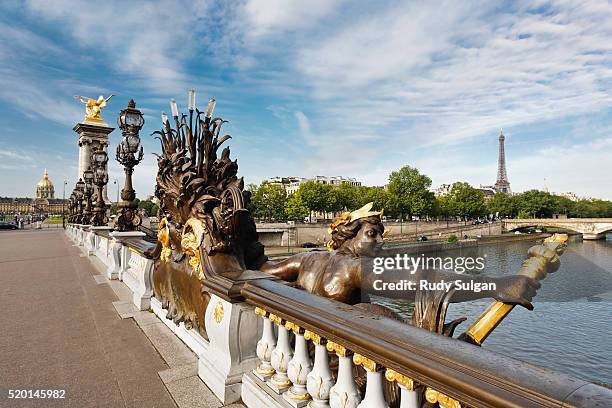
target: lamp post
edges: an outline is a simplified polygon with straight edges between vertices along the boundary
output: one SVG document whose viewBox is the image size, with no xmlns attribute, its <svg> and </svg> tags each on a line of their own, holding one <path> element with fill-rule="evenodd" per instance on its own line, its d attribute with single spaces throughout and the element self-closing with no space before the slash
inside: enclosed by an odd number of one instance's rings
<svg viewBox="0 0 612 408">
<path fill-rule="evenodd" d="M 108 176 L 106 170 L 106 165 L 108 161 L 108 156 L 106 152 L 101 149 L 92 152 L 92 162 L 94 167 L 93 172 L 93 183 L 97 188 L 96 194 L 97 196 L 92 219 L 94 226 L 104 226 L 108 224 L 108 218 L 106 215 L 107 206 L 103 198 L 103 190 L 108 181 Z"/>
<path fill-rule="evenodd" d="M 62 226 L 65 230 L 65 203 L 66 199 L 65 198 L 65 194 L 66 186 L 68 183 L 65 179 L 63 182 L 63 187 L 62 206 Z"/>
<path fill-rule="evenodd" d="M 93 186 L 92 181 L 93 183 L 94 173 L 89 166 L 88 169 L 82 173 L 85 180 L 84 195 L 84 204 L 85 204 L 83 212 L 83 222 L 89 225 L 92 221 L 92 204 Z"/>
<path fill-rule="evenodd" d="M 69 198 L 69 209 L 68 222 L 70 223 L 74 223 L 75 212 L 76 200 L 76 190 L 73 190 Z"/>
<path fill-rule="evenodd" d="M 83 223 L 83 206 L 84 194 L 85 184 L 80 177 L 80 179 L 76 184 L 75 192 L 76 190 L 76 221 L 79 225 Z"/>
<path fill-rule="evenodd" d="M 123 139 L 121 143 L 117 146 L 116 155 L 116 159 L 124 168 L 126 178 L 124 187 L 121 193 L 121 197 L 122 201 L 118 204 L 117 216 L 115 220 L 115 229 L 119 231 L 135 231 L 141 223 L 141 219 L 137 212 L 137 205 L 135 202 L 136 195 L 132 185 L 132 178 L 133 168 L 143 159 L 143 149 L 140 145 L 139 131 L 144 124 L 144 119 L 142 114 L 136 107 L 134 100 L 131 99 L 128 103 L 128 107 L 120 112 L 118 119 L 118 125 L 122 131 Z"/>
</svg>

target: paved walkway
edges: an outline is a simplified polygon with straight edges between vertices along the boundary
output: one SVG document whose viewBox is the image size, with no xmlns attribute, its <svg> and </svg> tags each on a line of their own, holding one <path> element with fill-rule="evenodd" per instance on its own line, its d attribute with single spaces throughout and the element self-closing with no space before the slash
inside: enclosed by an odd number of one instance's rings
<svg viewBox="0 0 612 408">
<path fill-rule="evenodd" d="M 100 275 L 101 271 L 71 243 L 62 230 L 35 230 L 31 231 L 0 231 L 0 407 L 58 406 L 77 407 L 221 407 L 220 403 L 197 377 L 197 358 L 152 313 L 135 311 L 126 299 L 130 294 L 120 282 L 108 282 Z M 8 400 L 8 389 L 65 389 L 65 400 Z"/>
</svg>

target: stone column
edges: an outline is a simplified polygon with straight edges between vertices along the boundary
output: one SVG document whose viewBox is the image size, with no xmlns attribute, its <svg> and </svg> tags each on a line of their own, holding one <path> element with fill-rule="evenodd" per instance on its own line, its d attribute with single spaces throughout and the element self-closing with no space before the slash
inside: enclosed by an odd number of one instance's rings
<svg viewBox="0 0 612 408">
<path fill-rule="evenodd" d="M 114 129 L 105 124 L 97 123 L 84 122 L 82 123 L 77 123 L 73 129 L 79 136 L 78 142 L 79 148 L 79 166 L 77 180 L 83 177 L 83 173 L 91 164 L 91 152 L 100 148 L 106 152 L 109 144 L 109 135 Z M 107 195 L 107 186 L 105 186 L 103 192 L 104 199 L 107 204 L 110 205 L 110 201 Z"/>
</svg>

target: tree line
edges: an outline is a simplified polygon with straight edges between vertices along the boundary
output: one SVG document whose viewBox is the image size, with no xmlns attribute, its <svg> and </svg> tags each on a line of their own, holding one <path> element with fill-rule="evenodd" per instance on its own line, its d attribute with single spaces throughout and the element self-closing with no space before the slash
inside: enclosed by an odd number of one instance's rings
<svg viewBox="0 0 612 408">
<path fill-rule="evenodd" d="M 431 179 L 414 168 L 407 165 L 390 174 L 387 188 L 379 187 L 353 186 L 349 184 L 343 184 L 337 187 L 310 181 L 301 184 L 297 192 L 288 196 L 282 186 L 265 182 L 248 186 L 251 196 L 250 210 L 256 219 L 271 221 L 302 220 L 314 212 L 335 212 L 356 209 L 372 201 L 376 210 L 384 209 L 384 214 L 394 219 L 411 220 L 415 218 L 453 218 L 472 219 L 492 215 L 496 217 L 521 218 L 549 218 L 556 214 L 565 214 L 569 217 L 586 218 L 612 218 L 612 202 L 604 200 L 588 200 L 572 201 L 567 198 L 536 190 L 532 190 L 513 195 L 497 193 L 487 201 L 483 192 L 465 182 L 455 182 L 448 195 L 437 197 L 430 191 Z"/>
</svg>

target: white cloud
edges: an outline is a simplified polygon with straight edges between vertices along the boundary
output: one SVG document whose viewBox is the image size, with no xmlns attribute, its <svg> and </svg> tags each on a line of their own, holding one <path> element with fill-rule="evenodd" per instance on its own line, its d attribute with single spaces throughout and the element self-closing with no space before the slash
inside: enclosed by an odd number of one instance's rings
<svg viewBox="0 0 612 408">
<path fill-rule="evenodd" d="M 51 8 L 47 2 L 42 0 L 29 0 L 27 4 L 28 10 L 34 15 L 59 25 L 60 29 L 69 33 L 79 44 L 87 49 L 100 52 L 93 63 L 103 66 L 109 66 L 125 75 L 141 80 L 141 84 L 157 91 L 173 91 L 186 86 L 187 76 L 182 64 L 194 51 L 198 51 L 202 38 L 197 38 L 200 27 L 209 24 L 200 20 L 206 16 L 207 2 L 203 1 L 178 4 L 171 1 L 158 1 L 134 4 L 118 1 L 101 2 L 94 6 L 87 2 L 56 1 Z"/>
<path fill-rule="evenodd" d="M 496 4 L 482 2 L 400 3 L 377 7 L 373 12 L 355 12 L 356 7 L 320 9 L 313 19 L 317 24 L 296 23 L 293 31 L 288 31 L 283 22 L 297 21 L 305 15 L 289 6 L 283 8 L 278 26 L 269 20 L 259 21 L 261 27 L 255 49 L 242 49 L 243 54 L 266 54 L 266 63 L 274 56 L 291 73 L 284 81 L 301 92 L 301 103 L 309 103 L 309 115 L 296 114 L 302 132 L 314 150 L 306 162 L 307 166 L 331 172 L 346 171 L 353 175 L 362 175 L 376 184 L 384 183 L 384 178 L 373 180 L 371 174 L 387 175 L 389 170 L 369 172 L 362 169 L 378 168 L 381 155 L 372 151 L 387 151 L 404 157 L 403 163 L 435 161 L 435 154 L 416 159 L 413 148 L 431 147 L 445 150 L 450 145 L 492 136 L 501 128 L 511 128 L 604 112 L 611 105 L 612 61 L 612 5 L 605 1 L 514 2 L 504 11 Z M 489 162 L 455 168 L 448 174 L 455 178 L 471 179 L 476 174 L 483 184 L 495 176 L 495 153 Z M 578 190 L 589 177 L 591 169 L 558 168 L 560 175 Z M 527 180 L 517 174 L 516 185 L 527 185 Z M 461 163 L 463 156 L 442 158 Z M 436 179 L 440 172 L 436 166 L 424 166 L 432 169 Z M 575 148 L 586 153 L 588 149 L 577 142 Z M 261 43 L 273 44 L 274 50 L 264 47 Z"/>
<path fill-rule="evenodd" d="M 592 191 L 590 171 L 600 171 L 596 177 L 607 177 L 588 155 L 591 131 L 598 125 L 582 119 L 594 114 L 601 121 L 612 100 L 612 4 L 604 0 L 580 1 L 574 0 L 498 3 L 484 2 L 416 2 L 360 3 L 340 1 L 251 0 L 211 5 L 208 1 L 189 3 L 162 1 L 135 4 L 115 1 L 96 4 L 56 1 L 52 7 L 41 0 L 28 0 L 27 11 L 76 41 L 76 49 L 66 50 L 22 27 L 4 27 L 3 34 L 18 46 L 0 44 L 0 57 L 13 57 L 21 49 L 20 64 L 0 68 L 0 96 L 28 114 L 71 125 L 82 117 L 81 107 L 66 99 L 58 102 L 57 94 L 89 85 L 73 79 L 61 80 L 50 74 L 41 78 L 28 68 L 40 52 L 32 44 L 40 43 L 45 54 L 83 64 L 97 64 L 102 80 L 118 73 L 122 92 L 144 89 L 139 105 L 156 106 L 144 113 L 155 118 L 160 105 L 166 106 L 166 97 L 193 86 L 226 100 L 225 106 L 237 110 L 253 105 L 237 115 L 248 118 L 242 129 L 252 138 L 279 146 L 300 144 L 287 149 L 287 161 L 304 172 L 358 176 L 373 184 L 384 184 L 388 172 L 404 164 L 416 165 L 433 178 L 447 183 L 458 179 L 486 183 L 494 177 L 496 152 L 474 161 L 452 146 L 464 144 L 477 148 L 484 137 L 493 137 L 500 127 L 512 130 L 563 119 L 583 129 L 564 135 L 575 140 L 562 154 L 581 152 L 575 159 L 590 161 L 586 167 L 555 166 L 555 175 L 569 183 L 565 189 Z M 533 165 L 544 151 L 528 151 L 524 157 L 513 157 L 512 167 Z M 512 186 L 531 186 L 521 167 L 509 168 Z M 259 99 L 267 115 L 251 119 Z M 155 162 L 142 163 L 142 171 L 152 178 Z M 275 127 L 259 121 L 275 118 L 281 124 Z M 45 109 L 31 110 L 32 100 L 39 101 Z M 282 175 L 283 165 L 267 170 Z M 610 136 L 599 131 L 598 140 Z M 551 137 L 543 132 L 538 139 Z"/>
</svg>

